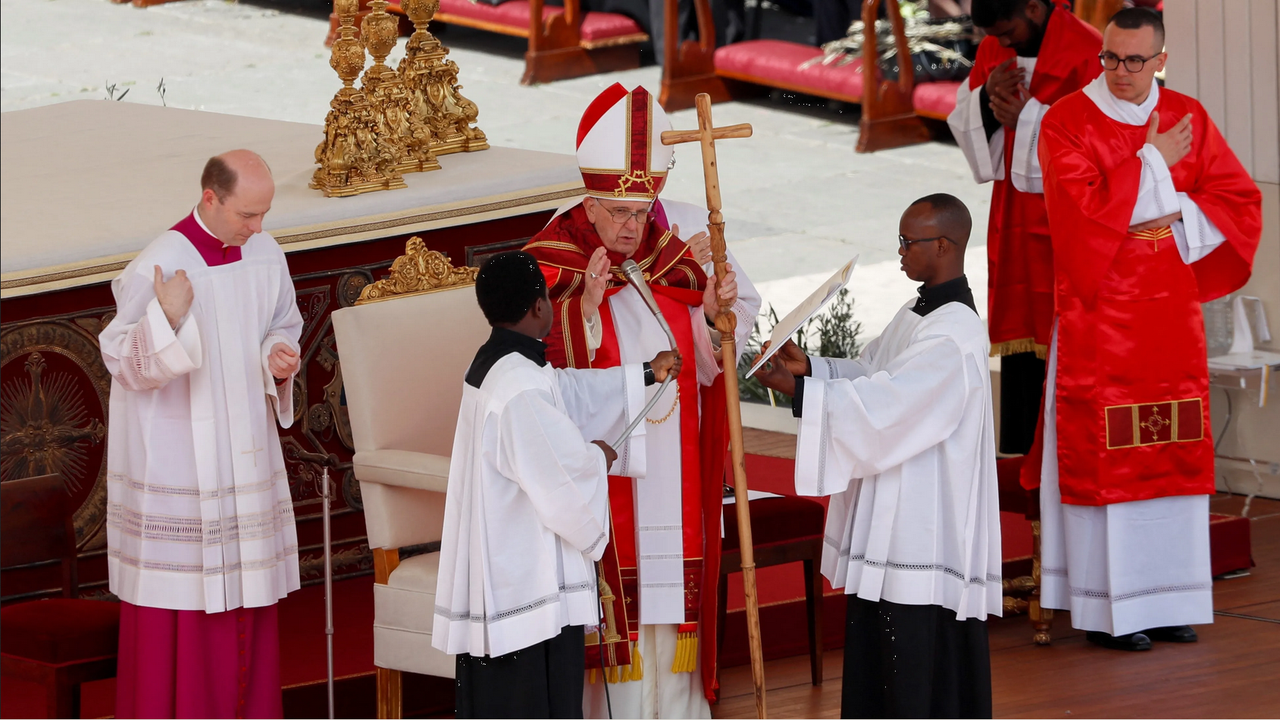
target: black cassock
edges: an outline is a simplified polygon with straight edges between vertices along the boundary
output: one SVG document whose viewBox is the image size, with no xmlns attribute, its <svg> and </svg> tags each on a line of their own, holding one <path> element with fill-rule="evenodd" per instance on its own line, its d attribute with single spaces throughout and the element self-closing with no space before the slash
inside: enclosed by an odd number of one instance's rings
<svg viewBox="0 0 1280 720">
<path fill-rule="evenodd" d="M 986 622 L 979 619 L 957 620 L 955 612 L 936 605 L 904 605 L 884 601 L 873 602 L 849 594 L 848 599 L 841 718 L 990 718 L 992 714 L 990 663 Z"/>
<path fill-rule="evenodd" d="M 585 664 L 584 627 L 567 625 L 557 636 L 520 650 L 496 657 L 474 656 L 464 653 L 456 656 L 456 718 L 582 718 Z"/>
</svg>

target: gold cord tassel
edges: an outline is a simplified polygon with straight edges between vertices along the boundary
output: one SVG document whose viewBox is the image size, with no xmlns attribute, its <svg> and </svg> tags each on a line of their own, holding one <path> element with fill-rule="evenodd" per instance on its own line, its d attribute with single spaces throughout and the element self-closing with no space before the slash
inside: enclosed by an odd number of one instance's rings
<svg viewBox="0 0 1280 720">
<path fill-rule="evenodd" d="M 594 685 L 597 681 L 597 669 L 591 668 L 588 672 L 588 683 Z"/>
<path fill-rule="evenodd" d="M 644 679 L 643 659 L 640 653 L 638 643 L 632 643 L 631 654 L 631 675 L 630 679 L 633 681 L 639 681 Z"/>
</svg>

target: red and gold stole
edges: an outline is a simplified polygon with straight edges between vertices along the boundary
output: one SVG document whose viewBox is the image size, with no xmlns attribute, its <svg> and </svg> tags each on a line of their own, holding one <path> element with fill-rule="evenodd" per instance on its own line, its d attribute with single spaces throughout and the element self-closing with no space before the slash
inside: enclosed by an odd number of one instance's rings
<svg viewBox="0 0 1280 720">
<path fill-rule="evenodd" d="M 682 516 L 686 621 L 679 628 L 680 641 L 673 671 L 693 672 L 701 656 L 704 689 L 710 699 L 716 690 L 715 625 L 719 571 L 723 475 L 727 438 L 723 379 L 718 379 L 711 387 L 699 388 L 694 362 L 693 332 L 706 332 L 696 325 L 689 310 L 701 306 L 706 283 L 705 271 L 691 258 L 685 243 L 650 219 L 640 246 L 633 255 L 674 333 L 686 364 L 675 383 L 683 400 L 680 405 L 682 468 Z M 605 368 L 623 364 L 608 301 L 599 307 L 603 341 L 591 360 L 580 306 L 589 257 L 602 243 L 581 204 L 558 216 L 523 249 L 539 259 L 557 315 L 548 342 L 547 357 L 554 367 Z M 638 570 L 632 478 L 611 476 L 609 489 L 611 513 L 610 545 L 601 564 L 600 593 L 606 609 L 603 659 L 599 645 L 589 642 L 587 668 L 606 667 L 606 679 L 612 682 L 642 679 L 642 660 L 632 657 L 638 634 Z M 628 287 L 619 266 L 626 257 L 610 251 L 611 266 L 605 299 Z"/>
</svg>

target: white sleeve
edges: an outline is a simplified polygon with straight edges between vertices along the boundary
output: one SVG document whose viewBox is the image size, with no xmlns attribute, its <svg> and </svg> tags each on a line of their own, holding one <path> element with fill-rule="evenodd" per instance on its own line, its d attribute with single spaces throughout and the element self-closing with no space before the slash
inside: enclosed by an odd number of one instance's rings
<svg viewBox="0 0 1280 720">
<path fill-rule="evenodd" d="M 810 356 L 809 361 L 811 372 L 810 377 L 819 380 L 853 379 L 869 375 L 867 366 L 859 360 L 843 358 L 829 358 L 817 356 Z"/>
<path fill-rule="evenodd" d="M 706 317 L 701 307 L 690 308 L 692 333 L 695 349 L 695 363 L 699 385 L 707 386 L 711 385 L 722 371 L 722 365 L 719 357 L 719 331 L 707 324 Z"/>
<path fill-rule="evenodd" d="M 983 125 L 981 103 L 981 92 L 971 90 L 967 80 L 961 82 L 957 92 L 956 107 L 948 117 L 947 122 L 958 145 L 964 153 L 973 173 L 976 182 L 981 183 L 1004 179 L 1004 127 L 1000 128 L 988 139 Z"/>
<path fill-rule="evenodd" d="M 853 479 L 871 477 L 900 464 L 951 436 L 961 421 L 970 386 L 965 356 L 953 338 L 941 336 L 918 340 L 886 370 L 851 380 L 831 380 L 805 379 L 804 406 L 797 443 L 796 488 L 799 495 L 820 496 L 843 492 Z"/>
<path fill-rule="evenodd" d="M 585 318 L 583 322 L 586 333 L 586 343 L 590 359 L 594 360 L 594 352 L 601 346 L 603 341 L 602 326 L 598 309 L 590 318 Z"/>
<path fill-rule="evenodd" d="M 1225 241 L 1225 236 L 1199 208 L 1197 204 L 1185 193 L 1178 192 L 1177 196 L 1182 218 L 1173 223 L 1171 228 L 1179 251 L 1184 262 L 1190 264 L 1201 260 Z"/>
<path fill-rule="evenodd" d="M 115 380 L 128 390 L 147 391 L 161 388 L 171 380 L 201 367 L 203 358 L 200 329 L 195 317 L 190 313 L 180 321 L 177 331 L 171 326 L 154 294 L 154 278 L 143 273 L 127 270 L 111 284 L 117 303 L 117 314 L 99 336 L 100 351 L 105 365 Z"/>
<path fill-rule="evenodd" d="M 586 438 L 613 443 L 621 435 L 627 424 L 641 413 L 646 401 L 643 367 L 640 363 L 605 369 L 559 369 L 555 371 L 562 402 L 569 418 Z M 614 475 L 643 478 L 645 473 L 644 459 L 646 423 L 639 423 L 626 443 L 619 450 L 619 459 L 611 470 Z"/>
<path fill-rule="evenodd" d="M 726 250 L 727 260 L 735 273 L 738 287 L 738 298 L 730 309 L 736 315 L 735 347 L 738 357 L 734 360 L 740 360 L 746 348 L 746 342 L 750 337 L 763 303 L 761 295 L 735 258 L 731 250 Z M 704 267 L 709 277 L 714 274 L 714 265 L 710 263 Z M 710 330 L 718 341 L 718 331 Z"/>
<path fill-rule="evenodd" d="M 303 320 L 297 306 L 296 295 L 287 265 L 281 252 L 279 266 L 281 275 L 270 327 L 261 344 L 261 364 L 266 392 L 274 409 L 281 427 L 288 428 L 292 425 L 294 415 L 293 392 L 293 378 L 297 371 L 277 384 L 270 370 L 268 359 L 272 348 L 278 343 L 283 343 L 299 354 L 299 370 L 301 370 L 300 342 Z"/>
<path fill-rule="evenodd" d="M 1135 225 L 1169 215 L 1179 210 L 1179 200 L 1166 162 L 1154 145 L 1148 143 L 1139 151 L 1138 156 L 1142 161 L 1139 191 L 1130 224 Z"/>
<path fill-rule="evenodd" d="M 518 394 L 507 403 L 500 415 L 497 469 L 505 477 L 513 479 L 529 498 L 540 521 L 546 527 L 593 560 L 601 559 L 607 544 L 604 521 L 596 512 L 601 494 L 607 492 L 607 471 L 603 454 L 598 447 L 586 441 L 569 417 L 557 409 L 543 391 L 530 390 Z"/>
<path fill-rule="evenodd" d="M 1010 171 L 1012 183 L 1017 190 L 1026 193 L 1043 193 L 1042 173 L 1038 153 L 1038 142 L 1041 123 L 1050 106 L 1031 98 L 1026 103 L 1018 118 L 1012 151 Z"/>
</svg>

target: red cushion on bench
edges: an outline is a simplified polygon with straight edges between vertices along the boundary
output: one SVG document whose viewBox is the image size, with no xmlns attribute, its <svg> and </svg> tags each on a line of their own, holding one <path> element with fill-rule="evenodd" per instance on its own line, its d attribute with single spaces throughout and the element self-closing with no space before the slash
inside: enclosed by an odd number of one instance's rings
<svg viewBox="0 0 1280 720">
<path fill-rule="evenodd" d="M 1235 571 L 1249 569 L 1255 565 L 1251 555 L 1251 522 L 1248 518 L 1211 513 L 1209 529 L 1211 557 L 1211 575 L 1216 576 Z"/>
<path fill-rule="evenodd" d="M 960 82 L 930 82 L 915 85 L 913 92 L 913 104 L 916 114 L 940 120 L 944 120 L 955 109 L 957 92 Z"/>
<path fill-rule="evenodd" d="M 92 600 L 56 598 L 14 604 L 0 609 L 0 636 L 3 640 L 3 653 L 9 655 L 53 665 L 95 658 L 117 655 L 119 632 L 120 603 Z"/>
<path fill-rule="evenodd" d="M 511 0 L 496 6 L 467 0 L 441 0 L 440 12 L 464 18 L 501 25 L 521 30 L 527 34 L 530 21 L 530 12 L 529 3 L 525 0 Z M 543 21 L 562 11 L 562 8 L 543 6 Z"/>
<path fill-rule="evenodd" d="M 530 8 L 527 0 L 509 0 L 496 6 L 467 0 L 441 0 L 440 12 L 455 16 L 505 26 L 527 33 L 530 21 Z M 633 20 L 627 16 L 613 13 L 589 12 L 584 17 L 581 32 L 583 41 L 594 42 L 634 34 L 643 34 L 643 29 Z M 543 5 L 543 21 L 563 12 L 563 8 Z"/>
<path fill-rule="evenodd" d="M 800 65 L 823 54 L 821 48 L 776 40 L 754 40 L 724 46 L 715 51 L 714 61 L 717 71 L 733 78 L 798 92 L 855 102 L 860 100 L 862 93 L 861 59 L 842 66 L 817 64 L 801 70 Z"/>
<path fill-rule="evenodd" d="M 757 548 L 774 543 L 789 542 L 802 539 L 820 537 L 824 531 L 825 509 L 820 503 L 810 499 L 797 497 L 767 497 L 750 501 L 752 538 L 752 544 Z M 726 503 L 723 510 L 724 526 L 723 551 L 739 550 L 737 512 L 735 505 Z"/>
</svg>

